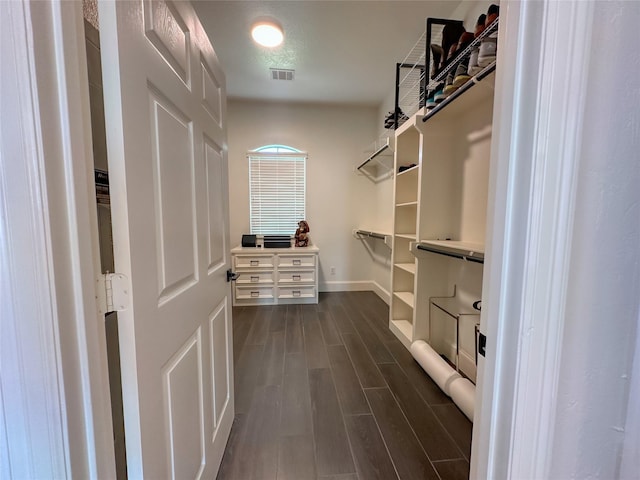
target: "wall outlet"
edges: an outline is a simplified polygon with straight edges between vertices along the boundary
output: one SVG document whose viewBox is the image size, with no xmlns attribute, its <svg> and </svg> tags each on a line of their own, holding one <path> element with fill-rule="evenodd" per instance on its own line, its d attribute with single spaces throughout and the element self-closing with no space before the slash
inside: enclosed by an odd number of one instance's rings
<svg viewBox="0 0 640 480">
<path fill-rule="evenodd" d="M 335 275 L 336 273 L 336 268 L 335 266 L 331 266 L 330 269 L 330 273 L 331 275 Z"/>
</svg>

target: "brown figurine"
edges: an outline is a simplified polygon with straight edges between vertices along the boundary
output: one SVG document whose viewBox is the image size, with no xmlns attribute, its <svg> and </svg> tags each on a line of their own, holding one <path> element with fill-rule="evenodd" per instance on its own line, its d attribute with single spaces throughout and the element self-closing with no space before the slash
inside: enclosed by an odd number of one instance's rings
<svg viewBox="0 0 640 480">
<path fill-rule="evenodd" d="M 304 220 L 299 222 L 298 227 L 295 234 L 295 247 L 307 247 L 309 244 L 309 238 L 308 233 L 310 230 L 308 223 Z"/>
</svg>

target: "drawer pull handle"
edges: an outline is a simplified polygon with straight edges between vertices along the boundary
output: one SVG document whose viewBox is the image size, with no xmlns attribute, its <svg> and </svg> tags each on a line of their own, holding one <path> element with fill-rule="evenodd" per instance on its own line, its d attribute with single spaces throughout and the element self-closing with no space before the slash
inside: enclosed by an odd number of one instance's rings
<svg viewBox="0 0 640 480">
<path fill-rule="evenodd" d="M 293 289 L 292 294 L 294 297 L 298 297 L 301 296 L 301 291 L 299 290 L 294 290 Z"/>
<path fill-rule="evenodd" d="M 299 259 L 294 259 L 292 264 L 297 266 L 301 265 L 301 260 Z"/>
<path fill-rule="evenodd" d="M 259 282 L 259 276 L 251 276 L 251 282 Z"/>
<path fill-rule="evenodd" d="M 251 293 L 250 294 L 252 298 L 259 297 L 259 292 L 257 291 L 251 291 Z"/>
<path fill-rule="evenodd" d="M 295 281 L 299 281 L 301 280 L 301 276 L 299 275 L 293 275 L 293 280 Z"/>
<path fill-rule="evenodd" d="M 250 260 L 250 266 L 258 266 L 259 264 L 259 260 Z"/>
</svg>

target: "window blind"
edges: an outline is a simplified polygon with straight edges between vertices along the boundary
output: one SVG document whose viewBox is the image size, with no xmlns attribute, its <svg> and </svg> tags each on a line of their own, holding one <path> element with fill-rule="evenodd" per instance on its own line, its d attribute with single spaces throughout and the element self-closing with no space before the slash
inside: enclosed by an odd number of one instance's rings
<svg viewBox="0 0 640 480">
<path fill-rule="evenodd" d="M 252 152 L 248 154 L 249 166 L 250 204 L 250 228 L 252 234 L 294 234 L 298 226 L 299 221 L 305 219 L 306 163 L 307 156 L 303 153 L 272 153 Z"/>
</svg>

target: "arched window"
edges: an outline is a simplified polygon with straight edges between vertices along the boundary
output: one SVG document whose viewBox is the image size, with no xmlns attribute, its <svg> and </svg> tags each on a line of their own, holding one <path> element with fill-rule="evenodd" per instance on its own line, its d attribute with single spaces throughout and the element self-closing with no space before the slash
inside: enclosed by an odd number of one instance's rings
<svg viewBox="0 0 640 480">
<path fill-rule="evenodd" d="M 306 184 L 306 166 L 307 154 L 292 147 L 281 145 L 267 145 L 246 153 L 249 163 L 250 215 L 250 228 L 252 234 L 294 234 L 299 221 L 306 218 L 305 202 Z"/>
</svg>

